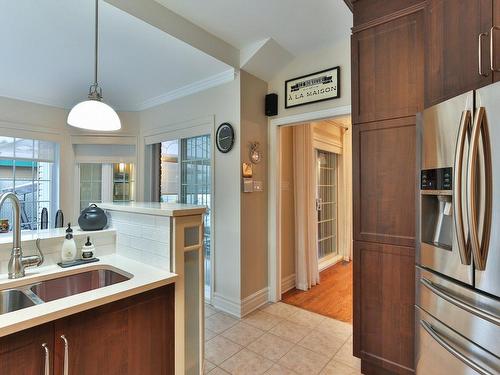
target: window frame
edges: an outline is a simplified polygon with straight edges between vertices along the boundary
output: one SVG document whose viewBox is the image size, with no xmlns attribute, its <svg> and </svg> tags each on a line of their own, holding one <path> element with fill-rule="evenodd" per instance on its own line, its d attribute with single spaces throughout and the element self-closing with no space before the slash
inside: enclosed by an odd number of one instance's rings
<svg viewBox="0 0 500 375">
<path fill-rule="evenodd" d="M 16 181 L 22 181 L 31 182 L 32 185 L 41 181 L 48 181 L 50 186 L 50 195 L 48 200 L 39 201 L 37 198 L 32 201 L 34 213 L 33 220 L 24 224 L 32 227 L 20 230 L 26 232 L 36 231 L 40 230 L 40 214 L 38 204 L 41 202 L 48 202 L 47 207 L 49 211 L 48 224 L 49 229 L 54 227 L 54 218 L 57 211 L 60 207 L 60 198 L 61 180 L 60 178 L 61 142 L 40 132 L 27 132 L 23 131 L 15 132 L 6 131 L 2 128 L 2 137 L 13 139 L 13 149 L 12 156 L 0 157 L 0 160 L 12 161 L 12 174 L 13 192 L 18 196 L 16 189 L 17 185 Z M 35 158 L 35 142 L 44 142 L 51 143 L 53 147 L 53 158 Z M 19 162 L 28 162 L 32 163 L 31 170 L 31 179 L 23 179 L 25 178 L 16 179 L 16 164 Z M 16 151 L 16 140 L 25 140 L 32 142 L 31 150 L 32 154 L 30 158 L 25 156 L 17 157 Z M 41 179 L 35 178 L 35 168 L 33 163 L 50 163 L 50 179 Z"/>
</svg>

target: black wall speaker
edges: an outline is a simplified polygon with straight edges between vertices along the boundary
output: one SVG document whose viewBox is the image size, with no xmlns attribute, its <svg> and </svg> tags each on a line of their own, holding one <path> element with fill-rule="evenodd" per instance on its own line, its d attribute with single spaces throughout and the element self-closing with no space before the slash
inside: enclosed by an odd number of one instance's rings
<svg viewBox="0 0 500 375">
<path fill-rule="evenodd" d="M 265 115 L 268 116 L 274 116 L 278 114 L 278 95 L 274 93 L 266 95 L 265 100 Z"/>
</svg>

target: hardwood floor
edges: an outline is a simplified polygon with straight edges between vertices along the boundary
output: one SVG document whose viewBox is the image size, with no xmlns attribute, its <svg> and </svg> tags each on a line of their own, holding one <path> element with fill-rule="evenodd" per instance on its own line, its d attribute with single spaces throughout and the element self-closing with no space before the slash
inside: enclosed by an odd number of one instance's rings
<svg viewBox="0 0 500 375">
<path fill-rule="evenodd" d="M 320 284 L 315 286 L 308 291 L 304 291 L 293 289 L 287 292 L 282 295 L 282 302 L 296 306 L 306 310 L 310 311 L 342 321 L 352 323 L 352 261 L 350 262 L 340 262 L 320 273 Z"/>
</svg>

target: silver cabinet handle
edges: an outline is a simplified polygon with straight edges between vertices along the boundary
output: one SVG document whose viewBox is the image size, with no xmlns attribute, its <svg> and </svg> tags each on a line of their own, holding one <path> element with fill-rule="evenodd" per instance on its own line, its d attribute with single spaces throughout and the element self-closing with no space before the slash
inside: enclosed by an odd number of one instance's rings
<svg viewBox="0 0 500 375">
<path fill-rule="evenodd" d="M 479 107 L 476 113 L 471 133 L 468 163 L 468 173 L 467 186 L 469 198 L 467 206 L 470 231 L 470 241 L 474 262 L 475 268 L 479 270 L 484 270 L 486 266 L 491 231 L 492 211 L 492 172 L 491 145 L 489 137 L 487 118 L 485 107 Z M 483 189 L 485 196 L 478 197 L 478 192 L 479 188 Z M 484 204 L 484 208 L 477 203 L 479 197 Z M 484 173 L 478 172 L 479 167 Z M 479 226 L 482 224 L 481 233 Z M 482 149 L 480 146 L 480 141 L 482 144 Z M 480 179 L 478 187 L 478 178 Z"/>
<path fill-rule="evenodd" d="M 492 26 L 490 30 L 490 69 L 494 72 L 500 72 L 500 69 L 495 67 L 495 61 L 494 42 L 494 34 L 495 30 L 499 30 L 500 28 L 499 26 Z"/>
<path fill-rule="evenodd" d="M 45 342 L 44 344 L 43 342 L 42 347 L 44 351 L 44 375 L 50 375 L 50 354 L 48 346 Z"/>
<path fill-rule="evenodd" d="M 462 205 L 463 195 L 463 179 L 462 172 L 464 169 L 464 163 L 465 145 L 472 119 L 471 111 L 465 109 L 462 113 L 459 130 L 459 136 L 456 149 L 454 171 L 454 181 L 453 185 L 454 193 L 454 197 L 453 201 L 454 207 L 454 218 L 455 230 L 457 235 L 458 247 L 461 263 L 468 266 L 471 262 L 470 246 L 468 242 L 467 234 L 465 233 L 464 216 L 464 210 Z"/>
<path fill-rule="evenodd" d="M 439 334 L 432 326 L 432 325 L 425 321 L 421 319 L 420 323 L 426 332 L 439 344 L 451 354 L 468 366 L 473 369 L 477 372 L 482 375 L 495 375 L 488 371 L 466 356 L 460 352 L 443 339 Z"/>
<path fill-rule="evenodd" d="M 500 326 L 500 317 L 494 314 L 482 309 L 476 307 L 451 295 L 444 290 L 439 286 L 431 281 L 424 277 L 420 279 L 420 283 L 430 290 L 432 292 L 445 300 L 466 311 L 478 317 Z"/>
<path fill-rule="evenodd" d="M 483 37 L 487 37 L 488 35 L 488 33 L 483 33 L 480 33 L 478 37 L 478 71 L 480 76 L 487 77 L 488 75 L 488 73 L 484 73 L 482 70 L 482 41 Z"/>
<path fill-rule="evenodd" d="M 64 341 L 64 356 L 63 371 L 63 375 L 68 375 L 69 373 L 68 367 L 69 357 L 69 344 L 67 339 L 64 334 L 59 337 Z"/>
</svg>

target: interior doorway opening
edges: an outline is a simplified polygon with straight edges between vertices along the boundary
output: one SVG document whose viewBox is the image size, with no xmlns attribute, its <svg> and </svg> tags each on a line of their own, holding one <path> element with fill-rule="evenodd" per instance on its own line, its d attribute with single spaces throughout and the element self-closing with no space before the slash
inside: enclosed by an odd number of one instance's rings
<svg viewBox="0 0 500 375">
<path fill-rule="evenodd" d="M 282 301 L 341 321 L 352 322 L 352 159 L 351 120 L 349 115 L 330 119 L 278 127 L 279 140 L 278 235 L 280 277 Z"/>
</svg>

